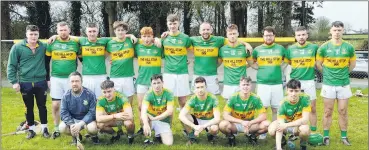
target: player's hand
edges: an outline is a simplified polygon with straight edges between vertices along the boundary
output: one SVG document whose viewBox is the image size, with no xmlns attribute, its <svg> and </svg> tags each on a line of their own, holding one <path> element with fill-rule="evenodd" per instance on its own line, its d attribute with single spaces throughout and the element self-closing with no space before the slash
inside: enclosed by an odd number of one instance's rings
<svg viewBox="0 0 369 150">
<path fill-rule="evenodd" d="M 125 112 L 122 112 L 123 118 L 124 120 L 128 120 L 131 119 L 129 113 Z"/>
<path fill-rule="evenodd" d="M 137 42 L 137 38 L 133 35 L 131 35 L 130 39 L 131 37 L 131 42 L 134 44 L 138 43 Z"/>
<path fill-rule="evenodd" d="M 81 127 L 78 123 L 74 123 L 76 124 L 71 125 L 71 134 L 75 136 L 78 136 L 79 132 L 81 128 Z"/>
<path fill-rule="evenodd" d="M 155 46 L 160 48 L 161 46 L 162 48 L 161 40 L 160 39 L 155 37 L 154 40 L 154 44 Z"/>
<path fill-rule="evenodd" d="M 162 39 L 167 37 L 169 34 L 169 32 L 167 30 L 165 33 L 164 31 L 161 35 L 161 37 Z"/>
<path fill-rule="evenodd" d="M 200 135 L 198 134 L 202 132 L 200 131 L 204 130 L 204 127 L 201 125 L 197 125 L 193 128 L 195 129 L 194 135 L 196 136 Z"/>
<path fill-rule="evenodd" d="M 151 136 L 151 129 L 149 125 L 148 124 L 144 124 L 143 129 L 145 137 L 146 136 Z"/>
<path fill-rule="evenodd" d="M 277 131 L 282 132 L 287 128 L 286 123 L 278 123 L 277 127 Z"/>
<path fill-rule="evenodd" d="M 54 42 L 56 40 L 57 36 L 58 35 L 54 35 L 50 37 L 47 41 L 48 44 L 50 44 Z"/>
<path fill-rule="evenodd" d="M 49 81 L 47 81 L 48 88 L 50 89 L 51 87 L 51 82 Z"/>
<path fill-rule="evenodd" d="M 112 60 L 109 61 L 110 65 L 112 64 Z"/>
<path fill-rule="evenodd" d="M 155 121 L 155 117 L 151 116 L 153 115 L 148 114 L 147 115 L 149 119 L 149 120 L 154 121 Z"/>
<path fill-rule="evenodd" d="M 20 86 L 19 83 L 15 83 L 14 85 L 13 83 L 13 89 L 17 92 L 21 91 L 20 90 Z"/>
<path fill-rule="evenodd" d="M 123 113 L 116 113 L 115 115 L 114 113 L 114 118 L 116 118 L 116 120 L 124 120 L 124 116 Z"/>
</svg>

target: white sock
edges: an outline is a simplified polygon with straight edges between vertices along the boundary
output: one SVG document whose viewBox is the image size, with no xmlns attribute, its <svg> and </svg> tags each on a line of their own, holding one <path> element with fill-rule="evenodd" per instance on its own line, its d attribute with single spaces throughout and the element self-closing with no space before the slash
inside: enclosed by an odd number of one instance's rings
<svg viewBox="0 0 369 150">
<path fill-rule="evenodd" d="M 34 132 L 35 126 L 36 125 L 31 125 L 33 126 L 29 126 L 29 130 L 33 130 Z"/>
<path fill-rule="evenodd" d="M 46 127 L 47 129 L 47 124 L 41 124 L 41 126 L 42 132 Z"/>
</svg>

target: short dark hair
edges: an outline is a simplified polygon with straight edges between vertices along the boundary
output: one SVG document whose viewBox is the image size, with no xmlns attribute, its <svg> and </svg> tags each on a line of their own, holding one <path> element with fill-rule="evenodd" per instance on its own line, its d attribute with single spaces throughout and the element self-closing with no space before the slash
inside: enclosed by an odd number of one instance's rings
<svg viewBox="0 0 369 150">
<path fill-rule="evenodd" d="M 197 83 L 205 83 L 206 86 L 206 81 L 204 77 L 198 76 L 200 77 L 197 77 L 194 81 L 195 85 Z"/>
<path fill-rule="evenodd" d="M 115 21 L 113 24 L 113 28 L 114 30 L 118 28 L 119 27 L 123 27 L 124 30 L 128 31 L 129 26 L 128 25 L 128 24 L 122 21 Z"/>
<path fill-rule="evenodd" d="M 288 81 L 287 86 L 286 84 L 287 88 L 294 89 L 301 89 L 301 82 L 300 81 L 295 79 L 290 79 L 292 80 Z"/>
<path fill-rule="evenodd" d="M 235 24 L 230 24 L 227 28 L 226 30 L 227 32 L 233 30 L 239 31 L 238 30 L 238 26 Z"/>
<path fill-rule="evenodd" d="M 105 90 L 106 89 L 110 88 L 114 88 L 114 82 L 109 79 L 111 78 L 107 77 L 107 79 L 100 84 L 101 89 Z"/>
<path fill-rule="evenodd" d="M 151 77 L 150 81 L 151 79 L 151 83 L 153 80 L 161 79 L 159 80 L 163 81 L 163 76 L 160 74 L 155 74 Z"/>
<path fill-rule="evenodd" d="M 331 26 L 332 27 L 342 27 L 343 28 L 344 27 L 344 23 L 340 21 L 334 21 Z"/>
<path fill-rule="evenodd" d="M 72 72 L 69 76 L 69 78 L 72 76 L 79 76 L 81 80 L 81 83 L 83 81 L 82 78 L 81 72 L 80 74 L 78 71 L 76 71 Z"/>
<path fill-rule="evenodd" d="M 26 27 L 26 31 L 29 31 L 27 30 L 32 31 L 39 31 L 39 30 L 38 26 L 34 25 L 27 25 Z"/>
<path fill-rule="evenodd" d="M 98 28 L 98 25 L 95 23 L 87 23 L 87 27 L 92 28 Z"/>
<path fill-rule="evenodd" d="M 168 21 L 166 22 L 171 22 L 180 21 L 180 19 L 178 15 L 176 14 L 169 14 L 166 19 Z"/>
<path fill-rule="evenodd" d="M 295 32 L 300 31 L 307 31 L 307 28 L 304 26 L 300 26 L 296 28 L 295 31 Z"/>
<path fill-rule="evenodd" d="M 268 32 L 272 32 L 274 36 L 276 33 L 275 28 L 271 26 L 266 26 L 263 30 L 263 34 L 266 30 Z"/>
<path fill-rule="evenodd" d="M 251 77 L 247 76 L 249 77 L 243 76 L 240 77 L 240 83 L 242 81 L 251 82 L 252 82 L 252 81 Z"/>
</svg>

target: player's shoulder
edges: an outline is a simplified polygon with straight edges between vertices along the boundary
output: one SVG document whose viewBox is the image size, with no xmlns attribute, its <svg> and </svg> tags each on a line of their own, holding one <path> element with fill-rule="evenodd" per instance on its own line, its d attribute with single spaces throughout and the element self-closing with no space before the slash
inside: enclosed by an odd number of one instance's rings
<svg viewBox="0 0 369 150">
<path fill-rule="evenodd" d="M 217 95 L 211 94 L 213 93 L 208 92 L 208 97 L 212 98 L 211 99 L 217 100 L 219 99 L 215 96 Z"/>
<path fill-rule="evenodd" d="M 297 43 L 293 43 L 295 44 L 288 45 L 287 50 L 297 48 Z"/>
<path fill-rule="evenodd" d="M 322 44 L 321 44 L 320 48 L 325 48 L 332 43 L 331 42 L 330 40 L 328 41 L 327 41 Z"/>
<path fill-rule="evenodd" d="M 256 50 L 257 51 L 263 48 L 264 46 L 265 48 L 264 44 L 257 46 L 254 48 L 254 52 Z"/>
<path fill-rule="evenodd" d="M 82 87 L 84 92 L 86 92 L 86 95 L 96 97 L 93 91 L 85 87 Z"/>
<path fill-rule="evenodd" d="M 127 98 L 124 94 L 118 91 L 115 91 L 115 96 L 122 99 Z"/>
<path fill-rule="evenodd" d="M 239 94 L 239 92 L 236 92 L 234 93 L 230 96 L 229 101 L 232 100 L 233 101 L 237 99 Z"/>
<path fill-rule="evenodd" d="M 305 93 L 302 93 L 299 95 L 300 99 L 301 100 L 305 102 L 305 101 L 309 101 L 310 100 L 310 96 Z"/>
<path fill-rule="evenodd" d="M 260 97 L 256 94 L 252 92 L 251 91 L 250 97 L 254 99 L 260 100 Z"/>
<path fill-rule="evenodd" d="M 280 102 L 280 107 L 284 107 L 285 105 L 289 103 L 288 98 L 287 100 L 287 96 L 283 98 Z"/>
<path fill-rule="evenodd" d="M 174 93 L 170 90 L 166 88 L 163 88 L 163 92 L 166 94 L 174 95 L 172 94 Z M 151 91 L 153 92 L 152 89 Z"/>
<path fill-rule="evenodd" d="M 354 46 L 349 42 L 345 40 L 343 40 L 342 43 L 343 44 L 347 47 L 352 48 L 354 48 Z"/>
</svg>

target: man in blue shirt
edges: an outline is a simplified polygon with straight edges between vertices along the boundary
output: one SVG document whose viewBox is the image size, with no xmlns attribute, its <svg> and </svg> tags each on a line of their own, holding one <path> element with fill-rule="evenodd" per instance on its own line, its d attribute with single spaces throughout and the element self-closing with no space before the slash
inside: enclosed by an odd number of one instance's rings
<svg viewBox="0 0 369 150">
<path fill-rule="evenodd" d="M 84 149 L 80 141 L 81 141 L 82 137 L 79 130 L 86 128 L 88 133 L 92 135 L 91 139 L 94 144 L 98 144 L 99 142 L 97 135 L 98 129 L 97 131 L 96 116 L 96 97 L 94 93 L 90 90 L 82 86 L 82 76 L 78 71 L 72 72 L 69 76 L 70 83 L 71 87 L 63 96 L 61 103 L 61 110 L 60 114 L 62 122 L 60 123 L 59 128 L 61 133 L 65 133 L 73 137 L 73 141 L 72 145 L 76 145 L 78 149 Z"/>
</svg>

